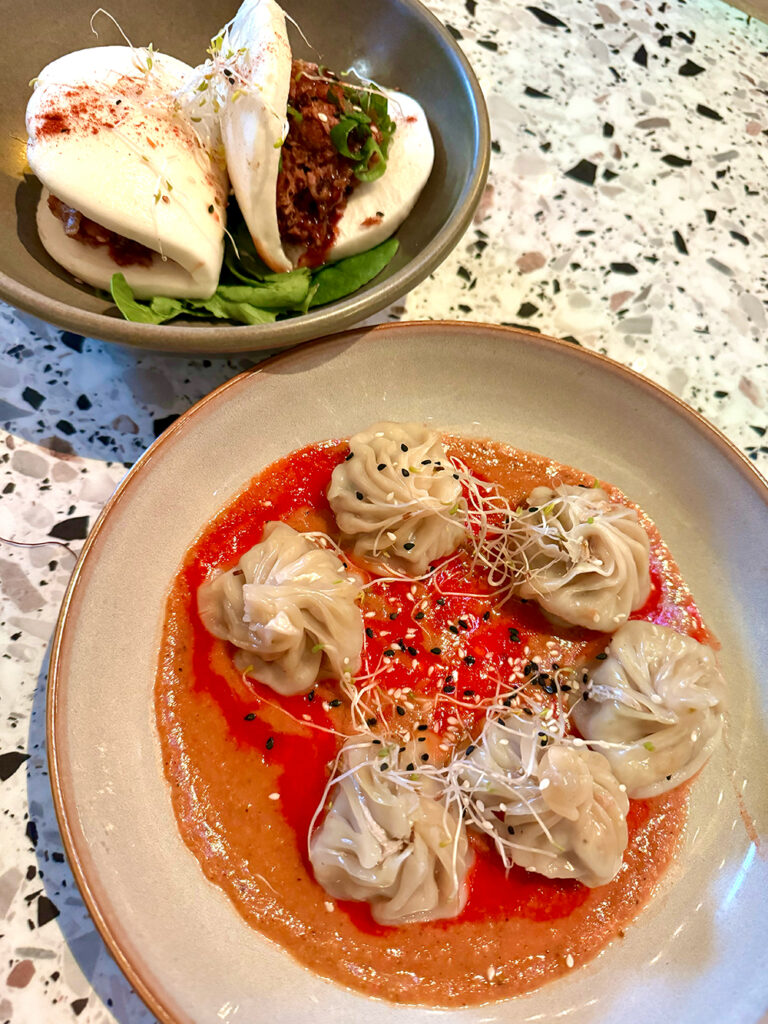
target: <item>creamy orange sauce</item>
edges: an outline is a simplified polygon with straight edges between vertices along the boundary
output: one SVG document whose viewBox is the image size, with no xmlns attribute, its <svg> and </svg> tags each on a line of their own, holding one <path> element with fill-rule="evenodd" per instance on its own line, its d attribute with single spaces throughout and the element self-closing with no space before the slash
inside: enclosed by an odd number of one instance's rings
<svg viewBox="0 0 768 1024">
<path fill-rule="evenodd" d="M 196 590 L 218 568 L 229 568 L 260 538 L 264 523 L 277 517 L 300 529 L 336 530 L 324 495 L 331 473 L 348 449 L 343 443 L 329 442 L 299 451 L 264 471 L 208 526 L 188 554 L 170 593 L 156 687 L 156 709 L 165 765 L 181 834 L 209 879 L 224 890 L 246 920 L 309 967 L 354 989 L 393 1001 L 450 1006 L 475 1004 L 527 992 L 591 959 L 632 920 L 650 897 L 674 854 L 685 821 L 687 786 L 651 800 L 632 801 L 628 818 L 630 841 L 620 873 L 610 884 L 591 890 L 576 881 L 547 879 L 513 867 L 507 876 L 487 838 L 470 834 L 476 856 L 466 908 L 458 918 L 391 928 L 374 923 L 367 905 L 331 899 L 314 880 L 307 856 L 307 831 L 328 779 L 328 766 L 352 727 L 348 704 L 330 705 L 339 695 L 334 681 L 321 681 L 310 695 L 283 698 L 260 684 L 245 682 L 232 664 L 232 648 L 206 634 L 196 612 Z M 525 648 L 545 668 L 553 640 L 560 665 L 586 660 L 605 646 L 608 637 L 577 628 L 556 629 L 533 605 L 513 599 L 499 607 L 477 577 L 463 585 L 455 574 L 450 578 L 456 595 L 439 604 L 429 584 L 418 584 L 412 602 L 403 584 L 379 585 L 364 592 L 362 605 L 371 634 L 365 641 L 372 658 L 408 628 L 416 655 L 397 652 L 393 683 L 411 688 L 413 709 L 400 716 L 393 698 L 377 728 L 409 728 L 426 721 L 424 750 L 436 761 L 448 713 L 457 715 L 469 736 L 482 725 L 482 700 L 492 685 L 483 675 L 491 662 L 505 663 Z M 544 458 L 492 443 L 451 438 L 449 449 L 482 478 L 492 480 L 512 499 L 520 502 L 537 484 L 594 483 L 590 476 Z M 710 640 L 677 568 L 648 518 L 640 515 L 651 538 L 653 590 L 645 607 L 633 615 L 670 625 L 706 641 Z M 443 673 L 426 674 L 429 647 L 441 647 L 440 664 L 460 672 L 453 693 L 443 693 Z M 617 490 L 602 484 L 614 498 L 626 501 Z M 414 618 L 415 607 L 429 609 L 422 619 Z M 461 636 L 449 628 L 461 618 Z"/>
</svg>

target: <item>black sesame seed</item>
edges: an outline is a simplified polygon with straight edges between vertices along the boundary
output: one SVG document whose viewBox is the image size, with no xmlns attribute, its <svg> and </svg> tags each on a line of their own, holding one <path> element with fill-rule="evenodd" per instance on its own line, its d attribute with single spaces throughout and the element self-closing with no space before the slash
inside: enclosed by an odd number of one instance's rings
<svg viewBox="0 0 768 1024">
<path fill-rule="evenodd" d="M 419 611 L 414 615 L 414 619 L 418 621 L 422 620 L 425 617 L 425 613 L 423 611 Z"/>
<path fill-rule="evenodd" d="M 561 684 L 560 687 L 561 692 L 570 692 L 572 689 L 571 685 L 565 684 Z"/>
<path fill-rule="evenodd" d="M 389 766 L 386 762 L 383 762 L 380 766 L 380 771 L 382 771 L 382 772 L 387 770 Z"/>
<path fill-rule="evenodd" d="M 417 731 L 427 731 L 429 725 L 425 724 L 419 724 L 417 727 Z"/>
<path fill-rule="evenodd" d="M 513 643 L 519 643 L 520 641 L 519 631 L 514 628 L 509 628 L 509 640 Z"/>
<path fill-rule="evenodd" d="M 351 450 L 345 457 L 345 461 L 349 461 L 353 456 L 354 454 Z"/>
<path fill-rule="evenodd" d="M 471 666 L 475 664 L 475 660 L 474 656 L 468 655 L 463 659 L 467 666 Z"/>
<path fill-rule="evenodd" d="M 425 762 L 429 760 L 429 753 L 425 753 L 421 755 L 421 760 Z"/>
<path fill-rule="evenodd" d="M 400 447 L 402 452 L 406 452 L 408 451 L 408 447 L 406 444 L 402 443 Z"/>
<path fill-rule="evenodd" d="M 386 463 L 382 463 L 377 465 L 377 470 L 379 471 L 383 471 L 386 467 Z"/>
<path fill-rule="evenodd" d="M 405 752 L 406 748 L 405 746 L 401 746 L 399 749 L 399 753 L 401 753 Z"/>
<path fill-rule="evenodd" d="M 427 465 L 431 464 L 431 461 L 433 460 L 427 459 L 421 461 L 421 465 Z"/>
<path fill-rule="evenodd" d="M 208 207 L 208 212 L 209 214 L 213 214 L 214 210 L 214 208 L 213 204 L 210 204 Z"/>
<path fill-rule="evenodd" d="M 421 743 L 426 742 L 426 737 L 421 736 L 423 737 L 418 737 L 417 741 Z"/>
<path fill-rule="evenodd" d="M 315 698 L 315 691 L 313 688 L 307 695 L 307 700 L 310 704 Z"/>
<path fill-rule="evenodd" d="M 586 702 L 588 700 L 590 695 L 588 691 L 585 691 L 583 694 L 583 698 Z"/>
<path fill-rule="evenodd" d="M 444 693 L 449 694 L 455 692 L 456 688 L 454 684 L 445 684 L 442 689 Z"/>
<path fill-rule="evenodd" d="M 510 825 L 506 827 L 509 835 L 514 835 L 515 831 L 513 826 Z"/>
<path fill-rule="evenodd" d="M 374 638 L 374 632 L 372 628 L 370 627 L 366 627 L 365 631 L 366 635 L 370 638 Z"/>
<path fill-rule="evenodd" d="M 334 708 L 338 707 L 342 705 L 342 700 L 337 698 L 329 702 L 329 707 Z"/>
<path fill-rule="evenodd" d="M 502 701 L 502 702 L 504 706 L 508 708 L 512 706 L 512 702 L 511 698 L 507 698 Z"/>
<path fill-rule="evenodd" d="M 490 617 L 490 611 L 485 611 L 482 617 L 485 622 L 489 621 Z"/>
<path fill-rule="evenodd" d="M 407 542 L 403 544 L 403 549 L 408 551 L 412 550 L 415 546 L 415 542 Z"/>
<path fill-rule="evenodd" d="M 371 717 L 366 720 L 366 724 L 370 727 L 376 726 L 377 722 L 377 718 L 375 717 Z"/>
<path fill-rule="evenodd" d="M 378 739 L 374 739 L 371 741 L 373 745 L 381 745 L 381 740 Z"/>
<path fill-rule="evenodd" d="M 458 627 L 453 625 L 449 625 L 448 628 L 450 632 L 457 635 L 459 631 Z"/>
<path fill-rule="evenodd" d="M 244 720 L 247 721 L 252 721 L 256 718 L 255 713 L 251 712 L 249 712 L 244 716 Z"/>
<path fill-rule="evenodd" d="M 475 749 L 476 749 L 475 745 L 471 744 L 467 747 L 467 748 L 465 752 L 465 756 L 470 756 Z"/>
<path fill-rule="evenodd" d="M 399 614 L 398 612 L 393 612 L 389 614 L 389 619 L 393 621 L 396 620 Z"/>
<path fill-rule="evenodd" d="M 406 767 L 406 771 L 412 772 L 415 770 L 415 766 L 413 762 L 410 762 Z"/>
<path fill-rule="evenodd" d="M 357 500 L 361 501 L 365 498 L 364 497 L 363 493 L 357 490 L 356 495 Z"/>
<path fill-rule="evenodd" d="M 538 511 L 538 507 L 534 506 L 530 506 L 528 509 L 528 511 L 534 513 Z"/>
<path fill-rule="evenodd" d="M 545 738 L 541 740 L 540 745 L 542 747 L 546 747 L 548 741 L 547 738 Z"/>
<path fill-rule="evenodd" d="M 587 683 L 588 681 L 588 676 L 585 672 L 582 677 L 582 683 Z"/>
<path fill-rule="evenodd" d="M 465 689 L 463 692 L 463 696 L 466 697 L 471 697 L 475 695 L 475 691 L 471 689 Z"/>
<path fill-rule="evenodd" d="M 416 648 L 412 646 L 408 646 L 407 651 L 412 657 L 416 657 L 418 653 L 418 652 Z"/>
<path fill-rule="evenodd" d="M 560 667 L 558 663 L 553 663 L 551 667 L 553 671 L 557 671 Z"/>
<path fill-rule="evenodd" d="M 405 468 L 402 468 L 401 471 L 403 477 L 409 477 L 410 475 L 409 471 Z"/>
<path fill-rule="evenodd" d="M 384 656 L 389 656 L 391 657 L 395 655 L 395 651 L 393 649 L 389 648 L 383 652 Z"/>
<path fill-rule="evenodd" d="M 397 713 L 399 716 L 403 716 L 407 713 L 406 712 L 405 708 L 397 704 L 396 709 Z"/>
<path fill-rule="evenodd" d="M 405 652 L 406 650 L 406 646 L 402 638 L 401 638 L 396 641 L 396 642 L 399 647 L 400 647 L 401 651 Z"/>
<path fill-rule="evenodd" d="M 596 660 L 606 660 L 608 656 L 606 652 L 602 652 L 596 655 Z"/>
<path fill-rule="evenodd" d="M 469 629 L 469 623 L 465 620 L 461 618 L 457 620 L 459 626 L 465 630 Z"/>
<path fill-rule="evenodd" d="M 441 653 L 441 648 L 439 647 L 434 647 L 430 649 L 431 653 L 439 656 Z"/>
<path fill-rule="evenodd" d="M 666 778 L 667 781 L 670 781 L 672 777 L 672 775 L 667 775 Z"/>
<path fill-rule="evenodd" d="M 528 707 L 524 707 L 523 710 L 524 714 L 528 715 L 529 716 L 533 716 L 534 712 Z"/>
<path fill-rule="evenodd" d="M 456 480 L 460 479 L 459 478 L 458 474 L 455 474 L 454 472 L 453 477 Z"/>
<path fill-rule="evenodd" d="M 265 745 L 267 750 L 272 750 L 272 749 L 274 745 L 274 738 L 270 736 L 267 740 Z"/>
<path fill-rule="evenodd" d="M 446 603 L 444 598 L 440 597 L 442 598 L 438 598 L 436 602 L 438 606 L 442 606 Z"/>
</svg>

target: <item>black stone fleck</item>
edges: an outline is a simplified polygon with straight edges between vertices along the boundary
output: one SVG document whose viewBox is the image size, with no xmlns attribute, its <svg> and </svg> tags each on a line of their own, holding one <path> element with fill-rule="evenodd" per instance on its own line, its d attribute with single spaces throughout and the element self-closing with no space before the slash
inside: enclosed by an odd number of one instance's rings
<svg viewBox="0 0 768 1024">
<path fill-rule="evenodd" d="M 678 156 L 674 154 L 668 154 L 662 157 L 662 162 L 674 168 L 680 168 L 690 166 L 692 162 L 690 159 Z"/>
<path fill-rule="evenodd" d="M 688 255 L 688 252 L 686 244 L 682 236 L 679 231 L 675 230 L 673 233 L 674 242 L 677 249 L 680 253 L 684 255 Z"/>
<path fill-rule="evenodd" d="M 5 781 L 13 776 L 20 766 L 28 759 L 30 755 L 25 753 L 15 751 L 11 751 L 0 755 L 0 781 Z"/>
<path fill-rule="evenodd" d="M 588 160 L 582 159 L 573 167 L 565 172 L 565 176 L 590 186 L 594 185 L 597 169 L 596 165 Z"/>
<path fill-rule="evenodd" d="M 704 72 L 705 68 L 690 60 L 688 60 L 678 69 L 678 74 L 685 77 L 692 77 Z"/>
<path fill-rule="evenodd" d="M 88 535 L 89 521 L 89 516 L 81 516 L 67 519 L 59 523 L 55 524 L 47 535 L 61 540 L 69 541 L 85 539 Z"/>
<path fill-rule="evenodd" d="M 59 916 L 60 912 L 57 906 L 45 895 L 41 895 L 38 900 L 37 905 L 37 924 L 39 928 Z"/>
<path fill-rule="evenodd" d="M 570 30 L 565 22 L 562 21 L 554 15 L 547 11 L 534 6 L 528 6 L 526 9 L 530 12 L 543 24 L 550 27 L 561 28 L 565 28 L 569 33 Z"/>
</svg>

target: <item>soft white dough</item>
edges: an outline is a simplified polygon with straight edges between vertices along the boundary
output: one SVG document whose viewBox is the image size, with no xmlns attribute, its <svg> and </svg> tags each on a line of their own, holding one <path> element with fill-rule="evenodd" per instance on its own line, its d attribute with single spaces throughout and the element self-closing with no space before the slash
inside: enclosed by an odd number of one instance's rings
<svg viewBox="0 0 768 1024">
<path fill-rule="evenodd" d="M 293 265 L 284 253 L 278 229 L 276 195 L 281 146 L 287 130 L 286 115 L 292 60 L 283 11 L 273 0 L 247 0 L 240 8 L 224 37 L 223 50 L 239 53 L 232 70 L 238 77 L 238 99 L 224 102 L 221 111 L 221 130 L 233 190 L 259 255 L 274 272 L 290 271 Z"/>
<path fill-rule="evenodd" d="M 422 424 L 380 422 L 352 436 L 349 442 L 351 456 L 334 469 L 327 495 L 339 527 L 354 546 L 355 555 L 370 564 L 387 567 L 414 577 L 426 572 L 431 561 L 453 552 L 465 537 L 464 523 L 466 507 L 460 483 L 447 456 L 438 432 Z"/>
<path fill-rule="evenodd" d="M 501 719 L 488 719 L 468 758 L 456 763 L 470 825 L 480 823 L 507 861 L 552 878 L 574 878 L 593 888 L 608 883 L 619 871 L 628 839 L 627 824 L 628 798 L 605 757 L 569 741 L 555 738 L 543 748 L 539 737 L 546 736 L 541 719 L 510 712 Z"/>
<path fill-rule="evenodd" d="M 273 521 L 265 526 L 263 539 L 243 555 L 235 568 L 220 574 L 199 587 L 198 606 L 202 621 L 210 633 L 240 648 L 234 660 L 240 669 L 278 692 L 289 696 L 309 690 L 319 677 L 351 675 L 359 669 L 363 639 L 363 618 L 356 599 L 362 580 L 345 567 L 333 551 L 317 546 L 312 540 L 283 522 Z"/>
<path fill-rule="evenodd" d="M 37 209 L 36 219 L 39 237 L 44 247 L 51 257 L 75 277 L 105 291 L 109 291 L 111 278 L 116 271 L 125 274 L 136 298 L 143 299 L 158 295 L 177 297 L 206 297 L 194 295 L 202 285 L 192 275 L 179 264 L 169 259 L 163 260 L 158 254 L 154 257 L 150 266 L 119 267 L 111 258 L 105 246 L 91 247 L 66 235 L 62 221 L 50 211 L 47 202 L 50 192 L 44 188 Z"/>
<path fill-rule="evenodd" d="M 352 192 L 337 228 L 337 235 L 328 257 L 329 261 L 339 260 L 370 249 L 390 237 L 410 213 L 430 175 L 434 158 L 434 146 L 424 110 L 416 100 L 404 94 L 384 89 L 389 101 L 389 116 L 395 121 L 397 128 L 390 144 L 386 172 L 373 182 L 360 182 Z"/>
<path fill-rule="evenodd" d="M 671 790 L 691 777 L 707 761 L 718 740 L 723 724 L 725 685 L 712 648 L 666 627 L 643 621 L 629 621 L 613 635 L 605 658 L 594 663 L 589 670 L 588 699 L 579 699 L 572 708 L 572 718 L 582 735 L 607 757 L 614 772 L 632 797 L 645 798 Z"/>
<path fill-rule="evenodd" d="M 373 917 L 381 924 L 392 925 L 454 917 L 462 911 L 468 895 L 466 880 L 472 857 L 464 826 L 455 808 L 446 808 L 436 782 L 423 775 L 415 785 L 406 764 L 417 757 L 412 747 L 400 750 L 397 742 L 374 744 L 369 736 L 352 736 L 346 742 L 342 752 L 339 778 L 332 790 L 332 803 L 324 820 L 310 840 L 310 859 L 318 882 L 332 897 L 370 902 Z"/>
<path fill-rule="evenodd" d="M 217 286 L 223 255 L 223 233 L 227 193 L 226 171 L 200 142 L 192 124 L 176 107 L 174 96 L 193 69 L 170 56 L 120 45 L 79 50 L 56 60 L 40 72 L 27 108 L 28 157 L 31 168 L 49 192 L 103 227 L 137 242 L 160 254 L 151 267 L 117 266 L 102 246 L 99 250 L 67 238 L 42 208 L 38 214 L 42 241 L 51 256 L 82 280 L 99 288 L 108 287 L 112 272 L 122 271 L 138 298 L 161 294 L 182 298 L 209 298 Z M 51 118 L 61 115 L 68 132 L 51 132 Z M 140 66 L 151 58 L 151 70 Z"/>
<path fill-rule="evenodd" d="M 281 145 L 288 131 L 286 119 L 292 60 L 283 11 L 274 0 L 246 0 L 225 32 L 222 50 L 237 55 L 230 65 L 236 89 L 225 85 L 221 115 L 222 133 L 233 190 L 260 256 L 271 269 L 278 272 L 292 269 L 304 250 L 298 246 L 283 247 L 278 228 L 276 197 Z M 376 181 L 359 183 L 351 194 L 337 227 L 337 236 L 327 258 L 331 262 L 368 250 L 391 236 L 412 209 L 432 170 L 434 147 L 424 110 L 415 99 L 393 90 L 382 89 L 388 99 L 389 116 L 397 126 L 389 148 L 387 169 Z M 226 98 L 237 91 L 237 100 Z"/>
</svg>

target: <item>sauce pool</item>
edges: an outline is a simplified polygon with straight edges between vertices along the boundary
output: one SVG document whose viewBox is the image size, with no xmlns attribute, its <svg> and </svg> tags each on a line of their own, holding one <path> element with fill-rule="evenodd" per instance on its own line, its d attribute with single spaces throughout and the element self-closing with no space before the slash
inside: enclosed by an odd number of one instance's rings
<svg viewBox="0 0 768 1024">
<path fill-rule="evenodd" d="M 475 855 L 466 906 L 457 918 L 395 927 L 377 925 L 367 904 L 331 899 L 314 880 L 307 854 L 307 835 L 344 735 L 353 732 L 349 708 L 332 680 L 321 681 L 306 695 L 286 697 L 241 676 L 232 663 L 232 649 L 206 632 L 197 613 L 196 590 L 216 571 L 230 567 L 261 538 L 265 523 L 278 518 L 301 530 L 321 530 L 334 536 L 336 527 L 325 495 L 332 471 L 349 450 L 344 442 L 331 441 L 306 447 L 265 469 L 209 524 L 189 552 L 170 592 L 156 686 L 156 712 L 166 771 L 180 832 L 208 878 L 226 892 L 241 916 L 307 966 L 358 991 L 399 1002 L 462 1007 L 527 992 L 591 959 L 628 924 L 650 897 L 673 856 L 685 822 L 687 786 L 658 797 L 629 803 L 629 843 L 620 872 L 609 884 L 592 890 L 577 881 L 551 879 L 514 867 L 507 874 L 488 838 L 469 833 Z M 366 630 L 362 673 L 378 664 L 384 652 L 394 652 L 380 690 L 381 708 L 375 729 L 412 729 L 425 723 L 423 751 L 434 761 L 441 757 L 440 744 L 450 729 L 476 734 L 484 719 L 483 699 L 495 695 L 499 678 L 522 677 L 526 664 L 565 666 L 590 659 L 608 643 L 605 634 L 551 624 L 534 604 L 511 599 L 500 606 L 481 577 L 470 572 L 468 557 L 440 568 L 434 579 L 420 583 L 381 583 L 364 591 L 361 600 Z M 448 437 L 447 448 L 481 478 L 493 480 L 516 503 L 538 485 L 593 483 L 593 477 L 547 459 L 491 442 Z M 639 513 L 651 539 L 651 592 L 646 605 L 632 616 L 670 625 L 705 642 L 712 642 L 677 568 L 651 521 Z M 410 709 L 400 706 L 391 691 L 408 693 Z M 602 485 L 613 498 L 629 504 L 616 489 Z"/>
</svg>

